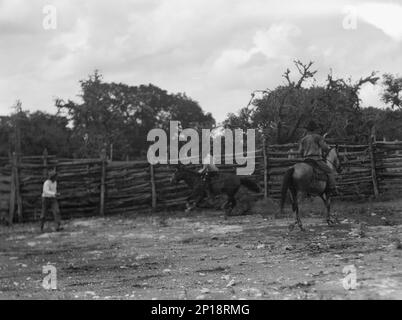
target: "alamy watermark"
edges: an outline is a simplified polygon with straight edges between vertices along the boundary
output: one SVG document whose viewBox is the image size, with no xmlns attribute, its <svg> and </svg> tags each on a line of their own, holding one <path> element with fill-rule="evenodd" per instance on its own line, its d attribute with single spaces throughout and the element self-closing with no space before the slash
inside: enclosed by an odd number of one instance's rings
<svg viewBox="0 0 402 320">
<path fill-rule="evenodd" d="M 43 279 L 42 283 L 42 287 L 46 290 L 57 290 L 57 270 L 55 266 L 51 265 L 46 265 L 42 267 L 42 273 L 46 275 Z"/>
<path fill-rule="evenodd" d="M 358 25 L 358 11 L 356 7 L 352 6 L 346 6 L 343 11 L 344 11 L 345 15 L 343 21 L 342 20 L 342 25 L 345 30 L 356 30 Z"/>
<path fill-rule="evenodd" d="M 224 140 L 225 152 L 225 164 L 236 164 L 244 167 L 238 167 L 236 173 L 239 175 L 252 175 L 255 170 L 255 129 L 250 129 L 246 131 L 239 129 L 233 130 L 227 129 L 223 130 L 217 135 L 213 135 L 211 130 L 207 129 L 203 129 L 200 134 L 196 129 L 185 129 L 180 131 L 180 122 L 171 120 L 170 125 L 169 139 L 167 133 L 162 129 L 154 129 L 149 132 L 147 140 L 155 143 L 149 147 L 147 156 L 149 163 L 154 165 L 159 164 L 181 164 L 186 165 L 190 164 L 199 165 L 202 159 L 202 164 L 210 164 L 211 158 L 214 164 L 222 164 L 222 140 Z M 182 146 L 179 150 L 179 142 L 187 142 Z M 246 156 L 244 153 L 244 146 L 246 149 Z M 211 145 L 213 151 L 211 156 Z M 200 149 L 200 141 L 201 143 L 201 152 Z"/>
<path fill-rule="evenodd" d="M 55 6 L 53 5 L 47 5 L 43 7 L 42 11 L 44 15 L 44 17 L 42 23 L 44 30 L 56 30 L 57 28 L 57 10 Z"/>
<path fill-rule="evenodd" d="M 343 272 L 346 276 L 342 279 L 342 283 L 345 290 L 356 290 L 357 288 L 357 270 L 355 266 L 353 265 L 348 266 L 344 267 Z"/>
</svg>

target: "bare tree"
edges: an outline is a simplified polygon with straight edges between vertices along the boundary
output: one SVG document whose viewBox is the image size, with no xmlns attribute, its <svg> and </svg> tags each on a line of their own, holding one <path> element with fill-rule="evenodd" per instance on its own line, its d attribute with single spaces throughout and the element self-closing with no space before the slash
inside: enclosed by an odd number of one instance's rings
<svg viewBox="0 0 402 320">
<path fill-rule="evenodd" d="M 360 107 L 360 102 L 359 93 L 363 85 L 369 83 L 373 85 L 377 83 L 380 78 L 376 74 L 376 72 L 372 72 L 368 77 L 360 78 L 357 82 L 353 84 L 350 77 L 347 81 L 341 78 L 337 79 L 333 78 L 332 72 L 329 73 L 327 80 L 327 89 L 329 93 L 336 92 L 343 92 L 343 93 L 347 92 L 349 93 L 348 97 L 349 103 L 357 109 Z"/>
<path fill-rule="evenodd" d="M 305 112 L 300 112 L 298 117 L 289 131 L 289 134 L 285 137 L 283 137 L 283 127 L 284 119 L 286 115 L 284 111 L 285 107 L 292 106 L 287 103 L 289 95 L 294 95 L 295 91 L 302 90 L 302 87 L 305 82 L 310 79 L 313 79 L 315 75 L 318 71 L 312 69 L 314 62 L 310 61 L 307 65 L 299 60 L 294 60 L 294 64 L 298 71 L 299 75 L 299 79 L 296 81 L 291 80 L 291 72 L 288 68 L 283 75 L 286 80 L 288 84 L 288 88 L 287 93 L 283 94 L 280 100 L 278 112 L 279 119 L 277 125 L 277 142 L 282 143 L 293 139 L 305 116 Z"/>
</svg>

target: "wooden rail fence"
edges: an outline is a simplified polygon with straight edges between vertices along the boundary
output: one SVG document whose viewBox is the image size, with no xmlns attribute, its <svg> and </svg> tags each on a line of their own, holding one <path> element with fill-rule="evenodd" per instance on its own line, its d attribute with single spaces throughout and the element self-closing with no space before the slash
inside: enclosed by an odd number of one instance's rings
<svg viewBox="0 0 402 320">
<path fill-rule="evenodd" d="M 35 221 L 40 217 L 42 184 L 49 170 L 55 168 L 58 174 L 59 192 L 61 193 L 60 202 L 63 217 L 67 218 L 97 215 L 101 216 L 114 214 L 142 212 L 149 210 L 169 210 L 183 207 L 189 192 L 188 187 L 182 184 L 175 186 L 169 182 L 174 169 L 167 165 L 152 166 L 146 161 L 118 162 L 107 162 L 104 154 L 98 159 L 72 159 L 56 158 L 45 151 L 42 156 L 19 156 L 15 154 L 0 159 L 0 218 L 10 223 L 14 222 Z M 372 142 L 367 145 L 338 145 L 344 170 L 338 178 L 340 198 L 346 200 L 371 197 L 376 197 L 381 194 L 394 194 L 399 195 L 402 190 L 402 142 Z M 256 167 L 253 177 L 262 187 L 261 197 L 279 198 L 282 178 L 288 168 L 299 161 L 296 144 L 286 145 L 263 145 L 256 153 Z M 234 173 L 235 165 L 221 165 L 220 170 Z"/>
</svg>

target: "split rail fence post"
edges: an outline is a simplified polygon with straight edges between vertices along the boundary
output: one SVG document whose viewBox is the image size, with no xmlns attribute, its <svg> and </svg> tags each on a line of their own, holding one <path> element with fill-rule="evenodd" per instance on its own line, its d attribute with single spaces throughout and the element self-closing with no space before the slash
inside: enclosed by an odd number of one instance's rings
<svg viewBox="0 0 402 320">
<path fill-rule="evenodd" d="M 47 180 L 48 176 L 48 152 L 46 148 L 45 148 L 43 152 L 42 158 L 43 162 L 43 179 L 42 183 Z M 39 200 L 42 201 L 42 199 Z"/>
<path fill-rule="evenodd" d="M 100 216 L 104 217 L 105 213 L 105 186 L 107 170 L 106 149 L 103 149 L 101 152 L 101 176 L 100 195 Z"/>
<path fill-rule="evenodd" d="M 371 171 L 371 175 L 373 187 L 374 195 L 376 199 L 379 195 L 379 192 L 377 176 L 376 171 L 375 152 L 375 130 L 373 127 L 372 133 L 369 139 L 369 149 L 370 157 Z"/>
<path fill-rule="evenodd" d="M 17 201 L 17 211 L 18 221 L 21 222 L 23 221 L 23 204 L 20 185 L 19 171 L 20 157 L 14 151 L 13 156 L 13 167 L 14 171 L 15 187 L 15 193 Z"/>
<path fill-rule="evenodd" d="M 152 209 L 155 210 L 157 206 L 157 196 L 155 178 L 155 172 L 154 167 L 151 163 L 150 168 L 150 176 L 151 184 L 152 202 Z"/>
<path fill-rule="evenodd" d="M 268 158 L 268 153 L 266 139 L 264 134 L 263 139 L 263 150 L 264 168 L 264 198 L 267 199 L 269 195 L 268 185 L 269 177 Z"/>
<path fill-rule="evenodd" d="M 45 148 L 43 152 L 43 178 L 46 179 L 47 179 L 48 171 L 48 152 L 46 148 Z"/>
<path fill-rule="evenodd" d="M 13 155 L 10 153 L 9 155 L 11 168 L 11 172 L 10 189 L 9 211 L 9 215 L 8 219 L 9 225 L 12 225 L 14 220 L 15 206 L 16 193 L 15 186 L 15 178 L 14 173 L 15 175 L 14 166 Z"/>
</svg>

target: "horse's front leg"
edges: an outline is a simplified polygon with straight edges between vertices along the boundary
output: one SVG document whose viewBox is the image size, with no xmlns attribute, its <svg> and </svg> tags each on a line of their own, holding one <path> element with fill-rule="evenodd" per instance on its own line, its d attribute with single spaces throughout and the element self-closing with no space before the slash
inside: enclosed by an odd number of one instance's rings
<svg viewBox="0 0 402 320">
<path fill-rule="evenodd" d="M 225 215 L 226 217 L 230 215 L 231 215 L 232 212 L 236 205 L 236 200 L 234 196 L 233 195 L 229 195 L 231 196 L 228 196 L 228 199 L 225 205 L 226 209 L 225 211 Z"/>
<path fill-rule="evenodd" d="M 185 212 L 188 213 L 192 211 L 195 207 L 195 204 L 193 200 L 192 202 L 190 198 L 188 198 L 186 204 L 186 208 Z"/>
<path fill-rule="evenodd" d="M 203 194 L 201 195 L 197 198 L 195 202 L 195 206 L 198 207 L 205 198 L 206 196 L 207 195 Z"/>
<path fill-rule="evenodd" d="M 204 199 L 205 195 L 203 192 L 200 196 L 198 193 L 194 192 L 192 192 L 194 193 L 187 198 L 186 208 L 185 212 L 187 213 L 192 211 L 194 208 L 198 207 L 202 200 Z M 195 200 L 191 200 L 195 198 Z"/>
</svg>

